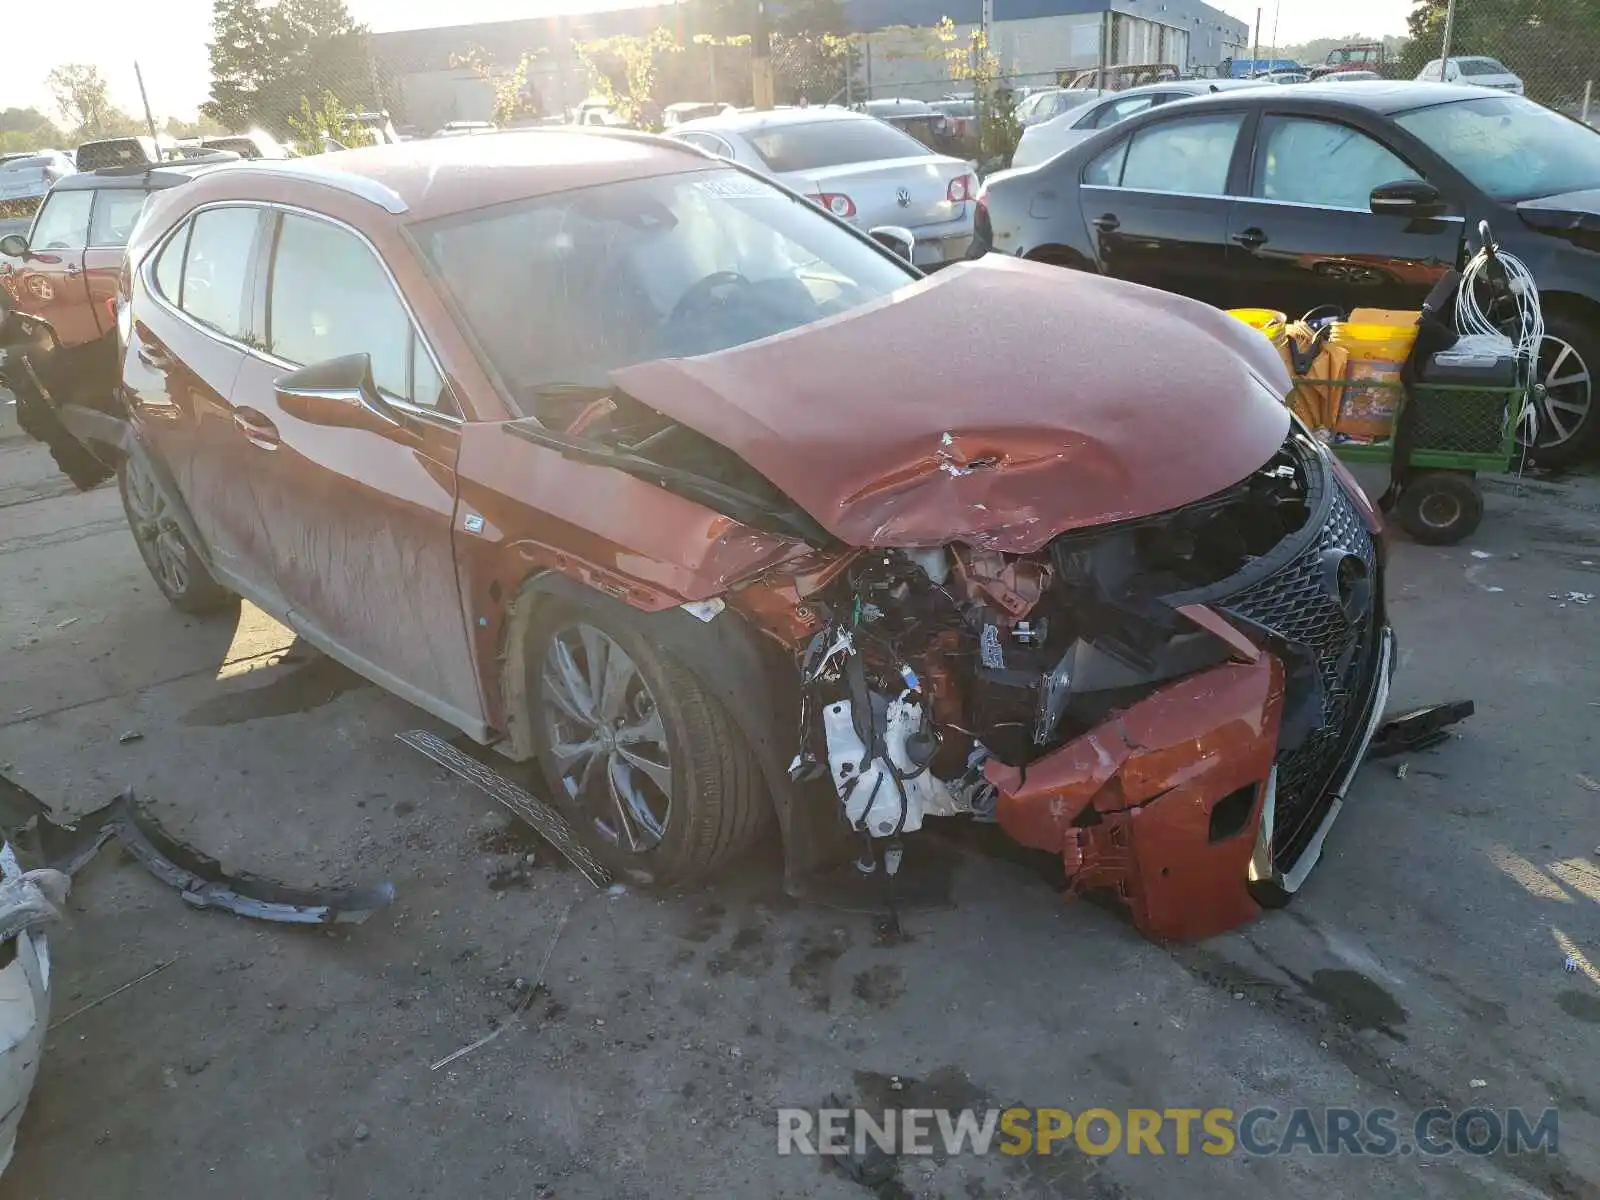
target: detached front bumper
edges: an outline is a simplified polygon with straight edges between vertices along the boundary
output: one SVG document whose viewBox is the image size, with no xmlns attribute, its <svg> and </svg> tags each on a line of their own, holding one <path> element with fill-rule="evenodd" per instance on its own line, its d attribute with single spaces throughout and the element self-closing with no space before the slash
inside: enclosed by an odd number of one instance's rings
<svg viewBox="0 0 1600 1200">
<path fill-rule="evenodd" d="M 999 790 L 996 818 L 1009 835 L 1022 844 L 1061 855 L 1073 894 L 1107 889 L 1128 907 L 1138 928 L 1152 937 L 1177 940 L 1207 937 L 1258 916 L 1266 887 L 1280 894 L 1297 890 L 1315 863 L 1353 777 L 1381 723 L 1395 657 L 1392 632 L 1384 626 L 1369 689 L 1356 709 L 1319 824 L 1287 869 L 1273 852 L 1280 727 L 1284 706 L 1286 671 L 1278 658 L 1263 651 L 1253 662 L 1231 662 L 1169 684 L 1023 771 L 991 762 L 987 777 Z"/>
</svg>

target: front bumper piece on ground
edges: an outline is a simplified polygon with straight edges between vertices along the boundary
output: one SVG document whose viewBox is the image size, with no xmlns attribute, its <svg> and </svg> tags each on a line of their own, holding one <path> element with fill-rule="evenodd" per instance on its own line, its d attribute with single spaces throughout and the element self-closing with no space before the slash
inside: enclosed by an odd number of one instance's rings
<svg viewBox="0 0 1600 1200">
<path fill-rule="evenodd" d="M 1284 702 L 1284 668 L 1275 656 L 1263 652 L 1251 662 L 1230 662 L 1175 681 L 1024 770 L 991 764 L 987 777 L 998 788 L 997 820 L 1011 837 L 1025 845 L 1060 855 L 1067 870 L 1070 894 L 1107 889 L 1128 907 L 1138 928 L 1155 938 L 1179 940 L 1211 936 L 1258 916 L 1263 885 L 1283 893 L 1296 891 L 1316 862 L 1353 777 L 1381 723 L 1395 657 L 1392 633 L 1386 626 L 1380 632 L 1376 669 L 1349 731 L 1353 733 L 1327 786 L 1326 805 L 1318 826 L 1286 871 L 1273 858 L 1279 726 Z"/>
</svg>

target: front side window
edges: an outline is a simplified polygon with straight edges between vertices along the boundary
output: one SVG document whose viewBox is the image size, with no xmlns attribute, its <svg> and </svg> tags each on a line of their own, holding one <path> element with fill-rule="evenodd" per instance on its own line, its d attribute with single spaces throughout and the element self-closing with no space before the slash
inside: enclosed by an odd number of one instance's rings
<svg viewBox="0 0 1600 1200">
<path fill-rule="evenodd" d="M 31 251 L 69 251 L 82 250 L 87 243 L 93 191 L 56 191 L 48 197 L 38 214 L 29 240 Z"/>
<path fill-rule="evenodd" d="M 1489 93 L 1482 98 L 1456 101 L 1401 113 L 1395 119 L 1399 126 L 1412 134 L 1494 200 L 1509 202 L 1600 188 L 1600 131 L 1521 97 Z"/>
<path fill-rule="evenodd" d="M 243 340 L 250 336 L 246 290 L 250 259 L 259 223 L 259 210 L 247 207 L 226 207 L 201 211 L 193 219 L 185 260 L 179 303 L 183 311 L 214 330 L 232 338 Z"/>
<path fill-rule="evenodd" d="M 1118 186 L 1128 189 L 1208 196 L 1223 196 L 1234 148 L 1244 117 L 1235 113 L 1166 121 L 1145 126 L 1131 137 Z"/>
<path fill-rule="evenodd" d="M 105 189 L 96 191 L 88 243 L 92 247 L 113 248 L 126 247 L 145 205 L 146 195 L 142 190 L 128 189 Z"/>
<path fill-rule="evenodd" d="M 270 288 L 268 327 L 269 350 L 273 355 L 299 365 L 308 365 L 355 353 L 367 353 L 371 359 L 374 383 L 391 396 L 411 400 L 412 324 L 386 272 L 368 246 L 352 232 L 326 221 L 285 213 L 274 254 Z M 420 403 L 436 404 L 440 388 L 433 386 L 431 397 L 420 398 Z"/>
<path fill-rule="evenodd" d="M 414 227 L 412 233 L 436 276 L 449 292 L 484 357 L 521 411 L 533 413 L 540 398 L 561 385 L 606 386 L 611 371 L 648 360 L 707 353 L 777 334 L 885 297 L 916 277 L 910 270 L 821 213 L 816 207 L 734 169 L 712 169 L 595 186 L 442 218 Z"/>
<path fill-rule="evenodd" d="M 898 128 L 879 120 L 863 118 L 833 120 L 781 125 L 751 132 L 747 139 L 769 170 L 781 174 L 863 162 L 928 156 L 929 149 Z"/>
<path fill-rule="evenodd" d="M 1252 185 L 1252 197 L 1342 209 L 1369 210 L 1372 190 L 1387 183 L 1420 179 L 1420 175 L 1395 154 L 1363 132 L 1332 122 L 1297 117 L 1267 116 L 1262 123 Z"/>
</svg>

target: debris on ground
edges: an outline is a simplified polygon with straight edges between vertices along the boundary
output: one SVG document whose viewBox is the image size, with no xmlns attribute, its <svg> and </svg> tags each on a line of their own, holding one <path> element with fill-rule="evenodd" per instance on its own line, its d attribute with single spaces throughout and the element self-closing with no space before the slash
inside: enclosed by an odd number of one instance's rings
<svg viewBox="0 0 1600 1200">
<path fill-rule="evenodd" d="M 172 837 L 148 814 L 140 809 L 131 790 L 71 825 L 59 824 L 33 795 L 12 784 L 15 811 L 6 814 L 15 829 L 26 828 L 44 860 L 63 882 L 79 871 L 114 837 L 153 876 L 179 891 L 186 903 L 198 908 L 216 908 L 250 918 L 293 924 L 357 924 L 393 901 L 396 892 L 392 883 L 352 888 L 298 888 L 247 874 L 229 874 L 216 860 Z"/>
<path fill-rule="evenodd" d="M 1409 766 L 1409 762 L 1401 762 L 1396 767 L 1395 771 L 1397 779 L 1404 780 L 1407 776 Z"/>
<path fill-rule="evenodd" d="M 569 903 L 562 913 L 532 984 L 524 989 L 521 999 L 509 1016 L 489 1033 L 473 1042 L 430 1064 L 430 1071 L 437 1071 L 497 1039 L 508 1028 L 519 1020 L 531 1003 L 535 995 L 543 989 L 545 975 L 551 958 L 569 919 L 574 905 Z"/>
<path fill-rule="evenodd" d="M 1449 727 L 1473 715 L 1475 711 L 1475 703 L 1469 699 L 1421 707 L 1385 720 L 1372 740 L 1367 753 L 1367 759 L 1377 759 L 1428 749 L 1449 739 Z"/>
<path fill-rule="evenodd" d="M 436 763 L 475 785 L 527 823 L 568 860 L 597 888 L 605 888 L 613 882 L 611 874 L 578 840 L 576 832 L 559 812 L 490 766 L 467 755 L 443 739 L 425 729 L 399 732 L 396 738 Z"/>
<path fill-rule="evenodd" d="M 140 975 L 92 1001 L 81 1006 L 51 1024 L 50 1029 L 56 1029 L 88 1011 L 101 1005 L 165 970 L 177 962 L 181 955 L 175 955 Z"/>
<path fill-rule="evenodd" d="M 1571 591 L 1564 594 L 1556 593 L 1549 594 L 1549 599 L 1559 601 L 1558 607 L 1566 607 L 1569 603 L 1584 606 L 1590 604 L 1595 598 L 1595 593 Z"/>
<path fill-rule="evenodd" d="M 1600 793 L 1600 783 L 1585 774 L 1578 773 L 1573 776 L 1574 780 L 1583 788 L 1591 792 Z"/>
<path fill-rule="evenodd" d="M 1564 972 L 1573 974 L 1577 973 L 1579 966 L 1577 957 L 1573 955 L 1568 955 L 1564 962 Z"/>
<path fill-rule="evenodd" d="M 120 744 L 127 744 L 143 740 L 144 736 L 142 732 L 135 730 L 129 730 L 120 735 L 118 739 Z"/>
<path fill-rule="evenodd" d="M 516 888 L 525 888 L 531 885 L 534 879 L 535 856 L 531 853 L 502 856 L 491 864 L 486 871 L 487 886 L 492 891 L 498 892 Z"/>
</svg>

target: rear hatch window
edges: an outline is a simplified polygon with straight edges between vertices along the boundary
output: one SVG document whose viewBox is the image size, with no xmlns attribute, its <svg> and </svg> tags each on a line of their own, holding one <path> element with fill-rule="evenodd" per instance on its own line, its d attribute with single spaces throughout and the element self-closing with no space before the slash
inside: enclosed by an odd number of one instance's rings
<svg viewBox="0 0 1600 1200">
<path fill-rule="evenodd" d="M 906 133 L 879 120 L 836 120 L 779 126 L 749 134 L 749 140 L 767 167 L 775 173 L 799 172 L 854 163 L 924 156 L 929 153 L 928 148 Z"/>
</svg>

